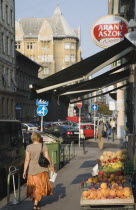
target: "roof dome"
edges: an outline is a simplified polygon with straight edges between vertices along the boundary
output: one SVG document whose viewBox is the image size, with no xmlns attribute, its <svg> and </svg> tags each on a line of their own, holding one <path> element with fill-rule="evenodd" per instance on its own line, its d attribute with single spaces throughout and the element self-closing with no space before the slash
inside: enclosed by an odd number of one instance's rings
<svg viewBox="0 0 136 210">
<path fill-rule="evenodd" d="M 71 28 L 63 16 L 61 11 L 59 7 L 58 6 L 55 10 L 53 15 L 52 18 L 49 19 L 51 25 L 54 33 L 54 37 L 72 37 L 77 38 L 77 36 L 73 29 Z"/>
<path fill-rule="evenodd" d="M 54 16 L 58 15 L 62 15 L 61 11 L 59 7 L 57 7 L 54 12 Z"/>
<path fill-rule="evenodd" d="M 61 11 L 59 7 L 57 7 L 54 11 L 54 13 L 52 17 L 48 18 L 23 18 L 18 21 L 21 26 L 23 30 L 25 38 L 26 37 L 38 37 L 40 29 L 41 29 L 42 25 L 45 20 L 49 23 L 52 29 L 53 33 L 53 37 L 58 38 L 68 38 L 66 37 L 74 38 L 78 38 L 78 36 L 75 31 L 71 28 L 63 16 Z"/>
</svg>

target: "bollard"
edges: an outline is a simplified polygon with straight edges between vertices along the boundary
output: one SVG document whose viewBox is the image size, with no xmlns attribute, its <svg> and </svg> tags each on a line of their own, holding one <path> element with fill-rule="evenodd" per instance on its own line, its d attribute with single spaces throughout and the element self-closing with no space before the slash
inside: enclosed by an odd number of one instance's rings
<svg viewBox="0 0 136 210">
<path fill-rule="evenodd" d="M 57 172 L 59 169 L 59 165 L 58 154 L 57 156 L 58 152 L 59 151 L 55 150 L 53 151 L 52 152 L 52 162 L 53 164 L 54 157 L 54 153 L 56 153 L 56 168 L 55 168 Z"/>
<path fill-rule="evenodd" d="M 113 129 L 112 131 L 112 140 L 114 143 L 114 135 L 115 131 Z"/>
<path fill-rule="evenodd" d="M 71 158 L 71 160 L 74 156 L 74 141 L 72 141 L 70 145 L 71 155 L 72 153 Z"/>
<path fill-rule="evenodd" d="M 7 204 L 9 204 L 10 198 L 10 180 L 12 175 L 13 186 L 14 194 L 14 200 L 10 203 L 13 205 L 19 204 L 21 202 L 20 199 L 20 172 L 18 168 L 17 170 L 15 166 L 10 166 L 9 169 L 9 173 L 7 179 Z M 18 176 L 18 199 L 17 196 L 15 182 L 15 174 L 19 175 Z M 13 167 L 13 171 L 12 169 Z"/>
</svg>

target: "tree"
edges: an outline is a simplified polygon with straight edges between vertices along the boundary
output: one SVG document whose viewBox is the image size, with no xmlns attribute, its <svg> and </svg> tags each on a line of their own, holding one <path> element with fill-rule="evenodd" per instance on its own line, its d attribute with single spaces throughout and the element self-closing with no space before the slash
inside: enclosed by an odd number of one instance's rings
<svg viewBox="0 0 136 210">
<path fill-rule="evenodd" d="M 103 115 L 112 115 L 112 111 L 110 111 L 108 106 L 102 102 L 96 102 L 96 105 L 97 103 L 99 108 L 98 109 L 98 113 L 99 113 Z"/>
</svg>

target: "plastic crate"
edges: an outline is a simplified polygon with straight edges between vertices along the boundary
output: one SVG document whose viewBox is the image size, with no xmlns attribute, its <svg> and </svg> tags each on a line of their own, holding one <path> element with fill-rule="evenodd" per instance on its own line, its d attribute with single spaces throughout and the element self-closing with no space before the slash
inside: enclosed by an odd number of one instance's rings
<svg viewBox="0 0 136 210">
<path fill-rule="evenodd" d="M 133 161 L 126 161 L 128 162 L 124 162 L 124 173 L 127 174 L 132 174 L 134 169 L 134 166 Z"/>
</svg>

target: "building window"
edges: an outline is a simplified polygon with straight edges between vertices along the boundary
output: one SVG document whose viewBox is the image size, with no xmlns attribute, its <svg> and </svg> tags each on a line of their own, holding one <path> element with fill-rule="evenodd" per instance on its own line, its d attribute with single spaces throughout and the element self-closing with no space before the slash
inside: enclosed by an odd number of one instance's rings
<svg viewBox="0 0 136 210">
<path fill-rule="evenodd" d="M 43 75 L 48 75 L 50 71 L 48 70 L 50 69 L 44 69 L 42 72 Z"/>
<path fill-rule="evenodd" d="M 65 49 L 70 49 L 70 43 L 65 43 Z"/>
<path fill-rule="evenodd" d="M 16 41 L 15 46 L 16 49 L 20 49 L 21 47 L 21 42 L 20 41 Z"/>
<path fill-rule="evenodd" d="M 4 19 L 4 0 L 1 0 L 1 17 L 3 21 Z"/>
<path fill-rule="evenodd" d="M 7 55 L 10 55 L 10 46 L 8 45 L 10 45 L 9 41 L 10 41 L 9 37 L 7 37 Z"/>
<path fill-rule="evenodd" d="M 8 75 L 8 86 L 12 85 L 11 84 L 11 71 L 8 67 L 7 69 L 8 73 L 7 71 Z"/>
<path fill-rule="evenodd" d="M 71 49 L 75 49 L 75 43 L 73 41 L 71 44 Z"/>
<path fill-rule="evenodd" d="M 69 62 L 70 60 L 70 55 L 65 55 L 65 62 Z"/>
<path fill-rule="evenodd" d="M 2 52 L 5 53 L 5 37 L 3 32 L 2 35 Z"/>
<path fill-rule="evenodd" d="M 28 42 L 27 45 L 27 49 L 33 49 L 33 44 L 35 43 L 31 42 Z"/>
<path fill-rule="evenodd" d="M 14 58 L 14 43 L 12 39 L 11 40 L 10 53 L 12 58 Z"/>
<path fill-rule="evenodd" d="M 9 19 L 8 12 L 8 5 L 6 5 L 6 22 L 9 23 Z"/>
<path fill-rule="evenodd" d="M 65 43 L 65 49 L 75 49 L 75 43 L 73 42 L 69 43 Z"/>
<path fill-rule="evenodd" d="M 70 61 L 71 59 L 71 62 L 75 62 L 75 55 L 71 55 L 70 57 L 71 57 Z"/>
<path fill-rule="evenodd" d="M 10 13 L 10 24 L 13 28 L 13 12 L 11 8 Z"/>
<path fill-rule="evenodd" d="M 4 105 L 5 101 L 5 99 L 6 98 L 2 97 L 2 106 L 1 113 L 3 117 L 4 115 L 5 109 L 4 111 L 5 103 Z"/>
</svg>

